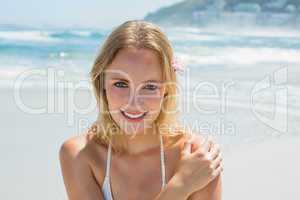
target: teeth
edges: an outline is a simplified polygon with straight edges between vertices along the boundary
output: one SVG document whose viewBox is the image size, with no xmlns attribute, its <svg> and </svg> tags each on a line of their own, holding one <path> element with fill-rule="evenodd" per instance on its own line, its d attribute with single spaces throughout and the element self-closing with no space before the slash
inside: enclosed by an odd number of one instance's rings
<svg viewBox="0 0 300 200">
<path fill-rule="evenodd" d="M 123 112 L 127 117 L 132 118 L 139 118 L 145 114 L 143 113 L 136 115 L 127 113 L 123 111 Z"/>
</svg>

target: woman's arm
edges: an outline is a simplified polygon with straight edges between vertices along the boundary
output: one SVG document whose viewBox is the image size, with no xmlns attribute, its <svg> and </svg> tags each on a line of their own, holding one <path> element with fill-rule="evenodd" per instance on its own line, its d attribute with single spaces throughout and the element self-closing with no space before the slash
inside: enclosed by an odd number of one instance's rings
<svg viewBox="0 0 300 200">
<path fill-rule="evenodd" d="M 190 194 L 188 188 L 185 187 L 185 185 L 180 184 L 180 182 L 173 178 L 167 183 L 167 184 L 161 191 L 158 195 L 154 200 L 187 200 Z"/>
<path fill-rule="evenodd" d="M 203 189 L 196 192 L 191 195 L 188 199 L 189 200 L 221 200 L 222 186 L 221 175 L 220 175 L 217 177 L 212 181 L 204 188 Z"/>
<path fill-rule="evenodd" d="M 178 185 L 175 183 L 169 182 L 167 185 L 159 194 L 154 200 L 221 200 L 221 189 L 222 191 L 221 184 L 221 175 L 219 175 L 204 188 L 191 194 L 189 194 L 187 190 L 185 190 L 184 186 Z"/>
<path fill-rule="evenodd" d="M 191 187 L 187 187 L 186 184 L 182 184 L 182 176 L 179 176 L 179 179 L 175 174 L 172 178 L 165 189 L 159 194 L 155 200 L 167 200 L 171 199 L 178 200 L 221 200 L 221 177 L 220 170 L 223 169 L 219 167 L 217 171 L 216 171 L 218 175 L 214 177 L 211 181 L 208 182 L 206 186 L 198 190 L 194 190 L 194 192 L 191 192 Z M 219 146 L 212 141 L 208 143 L 208 139 L 205 143 L 205 138 L 200 135 L 193 135 L 191 141 L 192 146 L 189 151 L 192 153 L 205 146 L 207 150 L 215 155 L 219 155 Z M 206 178 L 202 176 L 207 172 L 203 171 L 203 175 L 201 176 L 204 181 Z M 203 164 L 199 163 L 197 164 L 201 164 L 196 168 L 201 168 Z M 193 170 L 191 165 L 191 168 L 185 169 L 189 171 Z M 186 150 L 190 148 L 186 148 L 186 146 L 182 149 L 186 151 Z M 216 162 L 214 164 L 220 164 L 222 163 Z M 191 179 L 195 178 L 195 176 L 192 177 L 189 178 Z M 210 177 L 212 175 L 206 174 Z M 196 182 L 201 180 L 195 180 Z"/>
<path fill-rule="evenodd" d="M 59 154 L 61 169 L 65 186 L 68 196 L 68 200 L 103 200 L 103 196 L 99 186 L 96 181 L 94 177 L 91 169 L 88 163 L 87 156 L 82 149 L 82 142 L 80 143 L 77 138 L 71 138 L 63 143 L 60 149 Z"/>
<path fill-rule="evenodd" d="M 222 188 L 221 174 L 218 176 L 213 180 L 204 188 L 200 190 L 195 192 L 191 195 L 189 196 L 188 200 L 221 200 Z M 201 145 L 205 139 L 203 136 L 199 135 L 194 135 L 192 152 L 198 149 Z M 212 148 L 218 148 L 220 147 L 216 144 L 214 144 L 213 143 Z"/>
</svg>

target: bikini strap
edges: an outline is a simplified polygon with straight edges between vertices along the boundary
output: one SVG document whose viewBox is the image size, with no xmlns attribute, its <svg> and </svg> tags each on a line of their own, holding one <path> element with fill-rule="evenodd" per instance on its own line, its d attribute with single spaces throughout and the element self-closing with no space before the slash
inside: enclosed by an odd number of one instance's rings
<svg viewBox="0 0 300 200">
<path fill-rule="evenodd" d="M 166 179 L 165 164 L 165 158 L 164 153 L 163 138 L 161 134 L 160 137 L 160 150 L 161 166 L 161 170 L 162 186 L 163 188 L 166 184 Z"/>
<path fill-rule="evenodd" d="M 105 177 L 109 177 L 110 171 L 111 156 L 111 143 L 109 143 L 108 151 L 107 156 L 106 169 L 106 173 Z"/>
</svg>

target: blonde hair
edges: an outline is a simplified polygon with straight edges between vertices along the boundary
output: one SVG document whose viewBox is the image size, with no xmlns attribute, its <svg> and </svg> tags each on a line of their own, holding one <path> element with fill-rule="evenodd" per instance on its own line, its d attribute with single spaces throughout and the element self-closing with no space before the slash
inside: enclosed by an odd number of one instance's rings
<svg viewBox="0 0 300 200">
<path fill-rule="evenodd" d="M 176 73 L 171 66 L 173 57 L 173 52 L 171 44 L 166 36 L 158 26 L 149 22 L 141 20 L 132 20 L 122 24 L 113 30 L 104 43 L 99 54 L 96 58 L 90 73 L 93 89 L 97 102 L 99 112 L 98 114 L 98 118 L 90 128 L 88 133 L 93 133 L 95 139 L 102 144 L 107 146 L 111 141 L 113 150 L 120 153 L 124 151 L 126 144 L 122 135 L 122 131 L 112 118 L 109 112 L 108 104 L 104 88 L 104 82 L 105 68 L 110 65 L 120 49 L 132 47 L 139 49 L 142 48 L 153 50 L 158 56 L 162 69 L 163 80 L 167 83 L 166 88 L 166 93 L 162 104 L 164 112 L 161 111 L 155 121 L 155 124 L 158 128 L 160 134 L 167 134 L 176 138 L 184 132 L 179 131 L 177 116 L 178 112 L 173 113 L 177 110 L 177 95 L 178 93 Z M 167 131 L 161 130 L 162 125 L 168 128 L 173 127 L 173 131 Z"/>
</svg>

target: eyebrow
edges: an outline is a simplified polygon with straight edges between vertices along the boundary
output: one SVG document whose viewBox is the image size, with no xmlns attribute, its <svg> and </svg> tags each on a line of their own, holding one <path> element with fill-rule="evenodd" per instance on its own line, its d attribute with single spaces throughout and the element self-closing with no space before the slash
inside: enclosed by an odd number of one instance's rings
<svg viewBox="0 0 300 200">
<path fill-rule="evenodd" d="M 144 83 L 149 82 L 163 83 L 161 82 L 163 81 L 152 79 L 144 81 Z M 111 80 L 119 80 L 127 82 L 130 82 L 126 79 L 122 78 L 111 78 Z"/>
</svg>

